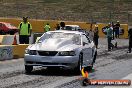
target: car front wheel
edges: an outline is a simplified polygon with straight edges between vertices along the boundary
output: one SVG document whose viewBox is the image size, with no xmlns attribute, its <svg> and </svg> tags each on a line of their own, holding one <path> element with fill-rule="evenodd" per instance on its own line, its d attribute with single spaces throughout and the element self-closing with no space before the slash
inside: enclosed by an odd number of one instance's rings
<svg viewBox="0 0 132 88">
<path fill-rule="evenodd" d="M 77 67 L 74 69 L 77 74 L 81 74 L 80 73 L 82 69 L 83 59 L 83 55 L 81 53 L 79 56 L 79 59 Z"/>
<path fill-rule="evenodd" d="M 27 73 L 31 73 L 33 69 L 33 66 L 29 66 L 25 65 L 25 72 Z"/>
</svg>

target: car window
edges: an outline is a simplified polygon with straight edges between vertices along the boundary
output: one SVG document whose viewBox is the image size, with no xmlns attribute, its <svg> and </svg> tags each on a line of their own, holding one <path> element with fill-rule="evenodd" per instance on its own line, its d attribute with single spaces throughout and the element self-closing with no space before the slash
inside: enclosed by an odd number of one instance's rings
<svg viewBox="0 0 132 88">
<path fill-rule="evenodd" d="M 80 27 L 76 27 L 76 30 L 80 30 L 81 28 Z"/>
<path fill-rule="evenodd" d="M 73 39 L 72 37 L 73 44 L 81 45 L 81 38 L 79 34 L 75 34 L 77 35 L 74 35 Z"/>
<path fill-rule="evenodd" d="M 55 32 L 50 32 L 52 33 L 49 32 L 47 33 L 46 33 L 37 41 L 39 42 L 43 42 L 45 40 L 51 39 L 55 39 L 68 40 L 72 42 L 74 44 L 81 45 L 81 38 L 79 34 L 71 33 Z"/>
<path fill-rule="evenodd" d="M 87 36 L 89 34 L 84 35 L 87 37 L 89 43 L 91 43 L 91 39 Z"/>
<path fill-rule="evenodd" d="M 70 26 L 66 26 L 66 30 L 72 30 L 74 29 Z"/>
<path fill-rule="evenodd" d="M 89 43 L 90 43 L 89 39 L 84 35 L 82 35 L 82 42 L 84 42 L 88 44 Z"/>
</svg>

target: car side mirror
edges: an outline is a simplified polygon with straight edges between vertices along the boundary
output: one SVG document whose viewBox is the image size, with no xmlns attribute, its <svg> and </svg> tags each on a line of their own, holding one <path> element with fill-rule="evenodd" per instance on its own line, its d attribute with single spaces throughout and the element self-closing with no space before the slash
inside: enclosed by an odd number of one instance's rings
<svg viewBox="0 0 132 88">
<path fill-rule="evenodd" d="M 83 42 L 83 46 L 84 46 L 89 43 Z"/>
</svg>

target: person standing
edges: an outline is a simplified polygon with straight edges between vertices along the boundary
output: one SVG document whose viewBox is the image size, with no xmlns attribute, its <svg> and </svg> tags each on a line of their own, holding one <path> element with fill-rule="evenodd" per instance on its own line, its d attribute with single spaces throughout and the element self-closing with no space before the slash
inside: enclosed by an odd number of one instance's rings
<svg viewBox="0 0 132 88">
<path fill-rule="evenodd" d="M 107 35 L 108 47 L 108 51 L 111 51 L 111 48 L 113 48 L 111 41 L 113 36 L 112 37 L 113 31 L 111 27 L 111 24 L 108 24 L 108 28 L 106 30 Z"/>
<path fill-rule="evenodd" d="M 98 25 L 95 25 L 94 34 L 94 38 L 93 36 L 94 43 L 96 47 L 97 49 L 98 47 L 98 41 L 99 37 L 98 30 Z"/>
<path fill-rule="evenodd" d="M 56 30 L 60 30 L 60 25 L 58 24 L 56 24 Z"/>
<path fill-rule="evenodd" d="M 47 23 L 44 28 L 45 33 L 46 32 L 50 31 L 50 27 L 49 23 Z"/>
<path fill-rule="evenodd" d="M 132 43 L 132 28 L 130 28 L 128 32 L 129 42 L 128 52 L 126 53 L 131 53 Z"/>
<path fill-rule="evenodd" d="M 120 32 L 120 24 L 118 20 L 115 26 L 115 37 L 118 38 L 119 38 Z"/>
<path fill-rule="evenodd" d="M 115 26 L 113 22 L 111 22 L 111 27 L 113 30 L 113 38 L 112 38 L 114 41 L 115 37 Z"/>
<path fill-rule="evenodd" d="M 19 40 L 20 44 L 29 44 L 29 38 L 31 35 L 32 26 L 28 21 L 28 17 L 23 17 L 23 22 L 20 23 L 18 27 L 19 31 Z"/>
<path fill-rule="evenodd" d="M 94 32 L 91 30 L 93 29 L 90 29 L 87 35 L 89 36 L 90 40 L 92 40 L 93 42 Z"/>
<path fill-rule="evenodd" d="M 60 30 L 65 30 L 66 29 L 65 26 L 65 22 L 60 22 Z"/>
</svg>

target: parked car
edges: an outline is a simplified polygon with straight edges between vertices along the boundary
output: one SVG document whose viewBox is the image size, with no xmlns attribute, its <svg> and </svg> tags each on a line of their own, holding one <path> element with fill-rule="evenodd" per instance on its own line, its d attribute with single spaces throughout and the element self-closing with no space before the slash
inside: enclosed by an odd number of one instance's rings
<svg viewBox="0 0 132 88">
<path fill-rule="evenodd" d="M 18 28 L 11 24 L 12 23 L 0 22 L 0 34 L 9 34 L 14 35 L 17 31 L 18 33 Z"/>
<path fill-rule="evenodd" d="M 88 30 L 87 32 L 84 28 L 83 30 L 79 25 L 66 25 L 64 29 L 65 30 L 73 31 L 77 31 L 86 33 L 87 36 L 88 34 Z"/>
<path fill-rule="evenodd" d="M 81 29 L 79 25 L 66 25 L 65 28 L 65 30 L 69 30 L 76 31 Z"/>
<path fill-rule="evenodd" d="M 77 72 L 81 72 L 79 71 L 83 68 L 81 67 L 87 67 L 91 69 L 95 61 L 97 53 L 96 47 L 94 45 L 93 41 L 91 41 L 85 33 L 76 31 L 56 30 L 58 31 L 51 31 L 44 33 L 36 43 L 28 46 L 25 51 L 25 55 L 24 59 L 25 63 L 25 70 L 28 74 L 29 73 L 33 70 L 33 66 L 41 66 L 51 68 L 57 67 L 61 67 L 65 69 L 71 69 L 76 71 Z"/>
</svg>

